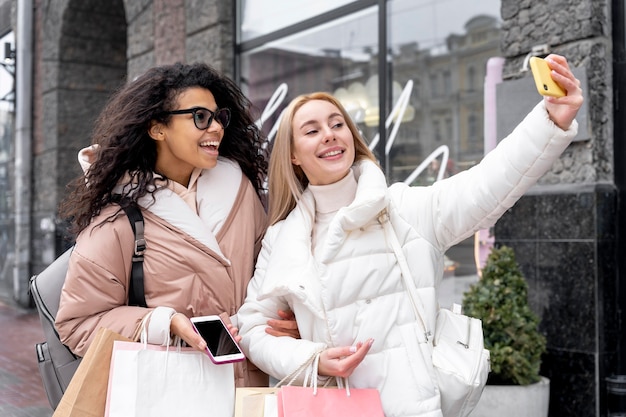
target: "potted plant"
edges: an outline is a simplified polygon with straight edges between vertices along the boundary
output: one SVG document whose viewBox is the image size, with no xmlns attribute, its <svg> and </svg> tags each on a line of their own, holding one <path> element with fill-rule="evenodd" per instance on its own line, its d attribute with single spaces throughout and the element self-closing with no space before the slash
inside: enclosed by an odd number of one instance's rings
<svg viewBox="0 0 626 417">
<path fill-rule="evenodd" d="M 492 249 L 488 257 L 479 280 L 463 295 L 464 314 L 482 320 L 485 348 L 490 350 L 491 372 L 482 397 L 471 416 L 476 417 L 499 416 L 515 417 L 520 416 L 547 416 L 549 401 L 549 380 L 539 374 L 542 356 L 546 350 L 546 339 L 538 330 L 539 318 L 530 308 L 527 297 L 528 285 L 519 268 L 512 248 L 505 246 Z"/>
</svg>

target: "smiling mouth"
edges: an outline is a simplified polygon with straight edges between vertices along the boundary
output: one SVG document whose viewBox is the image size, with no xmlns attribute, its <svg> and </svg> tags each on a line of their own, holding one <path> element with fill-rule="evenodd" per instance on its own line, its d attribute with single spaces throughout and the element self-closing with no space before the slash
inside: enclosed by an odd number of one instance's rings
<svg viewBox="0 0 626 417">
<path fill-rule="evenodd" d="M 217 150 L 220 144 L 220 142 L 218 141 L 205 141 L 200 143 L 200 147 L 210 148 L 215 149 Z"/>
<path fill-rule="evenodd" d="M 335 150 L 328 152 L 321 155 L 320 154 L 320 158 L 323 158 L 335 156 L 343 153 L 345 151 L 341 150 Z"/>
</svg>

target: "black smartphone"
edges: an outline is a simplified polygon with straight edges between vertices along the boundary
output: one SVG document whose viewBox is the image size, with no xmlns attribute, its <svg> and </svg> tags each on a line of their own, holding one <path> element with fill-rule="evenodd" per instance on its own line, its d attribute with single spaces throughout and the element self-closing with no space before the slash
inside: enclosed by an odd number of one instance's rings
<svg viewBox="0 0 626 417">
<path fill-rule="evenodd" d="M 197 333 L 199 333 L 207 343 L 207 353 L 211 359 L 216 364 L 222 364 L 241 361 L 246 358 L 240 348 L 235 341 L 225 324 L 219 316 L 215 315 L 190 318 Z"/>
</svg>

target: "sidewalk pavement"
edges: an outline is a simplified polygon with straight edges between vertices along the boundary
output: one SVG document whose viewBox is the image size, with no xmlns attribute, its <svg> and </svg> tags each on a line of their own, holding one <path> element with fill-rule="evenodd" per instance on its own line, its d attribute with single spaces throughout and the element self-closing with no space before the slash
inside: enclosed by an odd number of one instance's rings
<svg viewBox="0 0 626 417">
<path fill-rule="evenodd" d="M 0 417 L 50 417 L 53 413 L 46 396 L 39 372 L 35 348 L 35 344 L 44 340 L 43 332 L 37 311 L 20 307 L 9 298 L 0 296 L 0 367 Z"/>
</svg>

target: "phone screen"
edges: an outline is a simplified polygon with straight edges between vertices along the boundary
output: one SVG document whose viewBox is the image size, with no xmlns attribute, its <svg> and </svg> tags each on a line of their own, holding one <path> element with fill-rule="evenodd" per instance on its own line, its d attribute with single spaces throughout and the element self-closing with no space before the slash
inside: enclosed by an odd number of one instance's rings
<svg viewBox="0 0 626 417">
<path fill-rule="evenodd" d="M 220 320 L 210 320 L 208 321 L 197 321 L 193 323 L 197 329 L 199 334 L 203 337 L 207 344 L 208 349 L 214 357 L 237 354 L 241 353 L 240 349 L 233 340 L 228 330 Z"/>
</svg>

